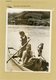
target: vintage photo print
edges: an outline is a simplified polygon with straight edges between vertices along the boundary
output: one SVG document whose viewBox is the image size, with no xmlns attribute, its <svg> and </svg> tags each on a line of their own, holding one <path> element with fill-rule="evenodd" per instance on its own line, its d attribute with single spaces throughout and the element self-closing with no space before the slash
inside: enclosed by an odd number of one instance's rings
<svg viewBox="0 0 56 80">
<path fill-rule="evenodd" d="M 51 68 L 51 28 L 52 24 L 51 26 L 52 22 L 52 11 L 47 9 L 43 10 L 45 9 L 26 9 L 12 8 L 8 8 L 6 12 L 6 42 L 5 57 L 5 71 L 8 72 L 39 72 L 37 73 L 41 72 L 39 73 L 44 72 L 42 73 L 47 72 L 47 73 L 50 72 Z"/>
</svg>

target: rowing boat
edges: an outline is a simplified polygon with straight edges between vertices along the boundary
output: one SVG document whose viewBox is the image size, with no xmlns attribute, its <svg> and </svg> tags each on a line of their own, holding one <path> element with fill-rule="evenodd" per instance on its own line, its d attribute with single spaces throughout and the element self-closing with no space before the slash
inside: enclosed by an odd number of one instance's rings
<svg viewBox="0 0 56 80">
<path fill-rule="evenodd" d="M 18 52 L 19 54 L 20 50 L 31 40 L 29 40 L 25 45 L 18 50 L 15 49 L 11 47 L 8 47 L 8 49 L 9 55 L 8 53 L 9 59 L 7 60 L 7 64 L 11 59 L 21 70 L 22 71 L 48 71 L 48 69 L 49 63 L 42 57 L 44 56 L 40 56 L 44 59 L 39 58 L 41 59 L 35 58 L 37 57 L 32 58 L 32 60 L 30 63 L 31 65 L 32 61 L 33 61 L 34 66 L 33 66 L 30 68 L 29 69 L 24 66 L 23 67 L 22 61 L 19 61 L 19 57 L 14 58 L 15 55 L 16 57 Z M 16 50 L 16 52 L 14 53 L 12 52 L 11 54 L 10 50 Z M 12 53 L 13 53 L 13 54 L 12 55 Z M 31 70 L 31 68 L 32 68 L 32 69 Z"/>
<path fill-rule="evenodd" d="M 19 69 L 20 68 L 21 71 L 32 71 L 30 72 L 37 71 L 48 71 L 47 67 L 44 67 L 46 65 L 47 66 L 46 63 L 48 63 L 44 61 L 46 60 L 42 60 L 43 64 L 42 62 L 42 66 L 43 70 L 41 70 L 39 69 L 40 65 L 38 62 L 39 59 L 37 58 L 31 58 L 36 61 L 35 64 L 36 64 L 35 69 L 35 70 L 33 69 L 29 69 L 24 66 L 23 67 L 22 60 L 20 62 L 19 58 L 20 59 L 19 57 L 13 58 L 14 57 L 11 58 L 12 54 L 13 55 L 13 54 L 9 52 L 8 57 L 9 55 L 9 59 L 10 57 L 13 63 L 15 63 L 16 67 L 17 65 Z M 33 65 L 33 67 L 34 67 L 34 66 Z M 37 66 L 37 67 L 36 68 L 36 66 Z M 45 70 L 45 68 L 46 68 L 46 69 Z"/>
</svg>

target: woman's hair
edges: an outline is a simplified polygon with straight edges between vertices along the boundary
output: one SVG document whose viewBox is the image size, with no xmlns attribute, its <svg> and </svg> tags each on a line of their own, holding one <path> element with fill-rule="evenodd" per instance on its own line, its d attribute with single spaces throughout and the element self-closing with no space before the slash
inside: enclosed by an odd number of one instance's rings
<svg viewBox="0 0 56 80">
<path fill-rule="evenodd" d="M 21 35 L 25 35 L 24 31 L 20 31 L 19 34 Z"/>
</svg>

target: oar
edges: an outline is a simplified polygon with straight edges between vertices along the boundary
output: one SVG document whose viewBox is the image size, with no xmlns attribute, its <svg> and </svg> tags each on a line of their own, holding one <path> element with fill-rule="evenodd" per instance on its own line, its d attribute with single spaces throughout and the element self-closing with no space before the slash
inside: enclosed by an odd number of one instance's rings
<svg viewBox="0 0 56 80">
<path fill-rule="evenodd" d="M 32 39 L 29 39 L 19 50 L 9 58 L 6 62 L 7 64 L 16 53 L 17 55 L 17 52 L 19 52 L 24 46 L 28 44 L 28 42 Z"/>
</svg>

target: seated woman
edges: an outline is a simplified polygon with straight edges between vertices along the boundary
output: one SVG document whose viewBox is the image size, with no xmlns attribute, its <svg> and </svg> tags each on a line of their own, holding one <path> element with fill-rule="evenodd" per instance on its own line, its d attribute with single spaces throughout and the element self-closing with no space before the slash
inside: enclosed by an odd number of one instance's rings
<svg viewBox="0 0 56 80">
<path fill-rule="evenodd" d="M 32 50 L 31 52 L 31 44 L 29 44 L 26 46 L 26 50 L 23 54 L 22 60 L 23 62 L 23 66 L 24 66 L 31 69 L 33 65 L 34 61 L 34 60 L 31 59 L 34 57 Z"/>
</svg>

